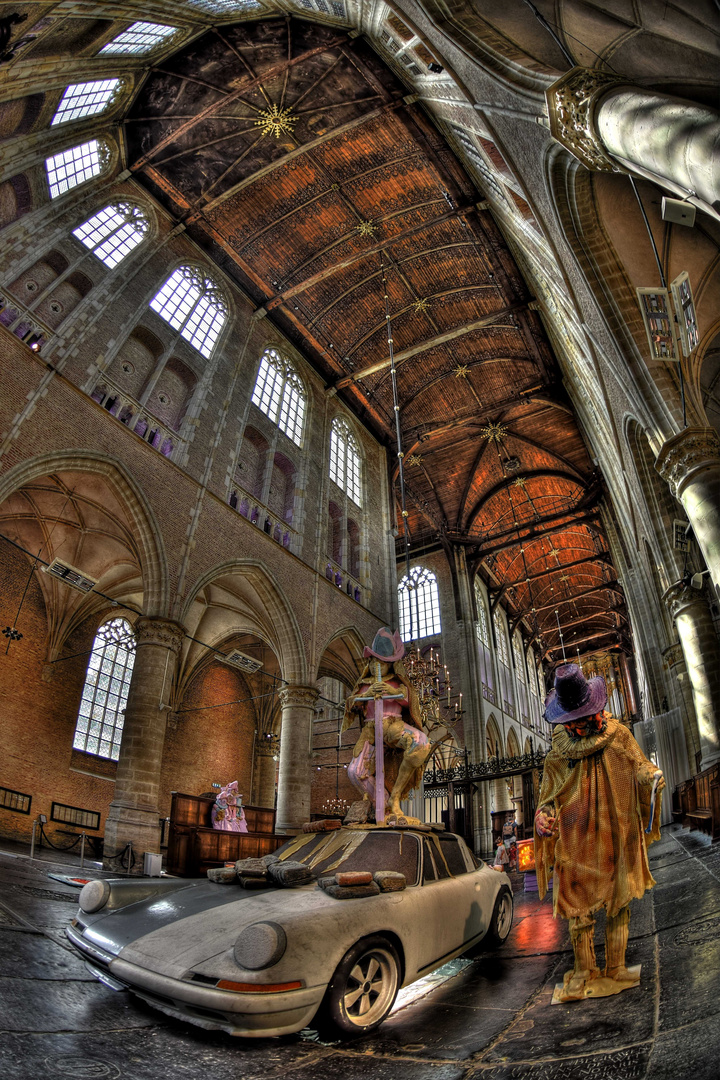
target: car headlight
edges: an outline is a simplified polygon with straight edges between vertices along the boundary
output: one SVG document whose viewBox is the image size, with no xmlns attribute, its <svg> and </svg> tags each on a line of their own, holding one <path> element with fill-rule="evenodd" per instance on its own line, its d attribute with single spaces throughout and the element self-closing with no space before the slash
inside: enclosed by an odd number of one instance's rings
<svg viewBox="0 0 720 1080">
<path fill-rule="evenodd" d="M 111 891 L 109 883 L 105 880 L 95 880 L 87 883 L 82 889 L 79 896 L 79 905 L 82 910 L 87 913 L 93 913 L 101 909 L 108 901 Z"/>
<path fill-rule="evenodd" d="M 260 922 L 251 925 L 244 929 L 236 940 L 234 947 L 234 957 L 240 967 L 250 970 L 260 970 L 268 967 L 278 962 L 286 951 L 287 941 L 285 933 L 281 926 L 273 922 Z"/>
</svg>

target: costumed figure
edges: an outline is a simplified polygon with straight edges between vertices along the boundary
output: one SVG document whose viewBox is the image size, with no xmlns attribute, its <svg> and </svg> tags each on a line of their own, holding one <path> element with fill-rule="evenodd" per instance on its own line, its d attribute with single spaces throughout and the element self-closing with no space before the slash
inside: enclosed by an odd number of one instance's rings
<svg viewBox="0 0 720 1080">
<path fill-rule="evenodd" d="M 384 785 L 388 800 L 380 813 L 376 807 L 376 820 L 383 820 L 387 814 L 388 823 L 417 824 L 419 819 L 405 817 L 399 803 L 421 784 L 423 768 L 432 748 L 428 735 L 423 730 L 419 698 L 407 675 L 402 659 L 405 654 L 405 647 L 399 633 L 383 628 L 376 634 L 372 647 L 366 646 L 363 655 L 368 661 L 346 703 L 342 731 L 348 729 L 359 716 L 365 718 L 348 769 L 348 777 L 363 797 L 366 815 L 376 801 L 376 710 L 382 710 L 383 756 Z"/>
<path fill-rule="evenodd" d="M 603 677 L 586 680 L 578 664 L 565 664 L 556 670 L 555 687 L 546 700 L 545 717 L 555 727 L 551 749 L 545 758 L 543 778 L 535 820 L 535 855 L 540 899 L 545 896 L 553 872 L 553 913 L 568 919 L 575 964 L 555 991 L 552 1003 L 607 996 L 639 985 L 640 967 L 626 968 L 625 962 L 631 899 L 640 897 L 655 884 L 648 865 L 647 845 L 660 837 L 660 793 L 665 784 L 660 771 L 645 757 L 629 730 L 606 711 L 607 693 Z M 606 913 L 605 970 L 597 966 L 594 947 L 594 914 L 603 907 Z"/>
<path fill-rule="evenodd" d="M 494 868 L 501 871 L 505 870 L 509 863 L 509 857 L 507 848 L 502 841 L 498 843 L 493 864 Z"/>
<path fill-rule="evenodd" d="M 217 796 L 211 812 L 212 825 L 214 829 L 225 831 L 247 833 L 248 831 L 245 814 L 240 801 L 242 796 L 238 792 L 238 781 L 233 781 L 221 789 Z"/>
</svg>

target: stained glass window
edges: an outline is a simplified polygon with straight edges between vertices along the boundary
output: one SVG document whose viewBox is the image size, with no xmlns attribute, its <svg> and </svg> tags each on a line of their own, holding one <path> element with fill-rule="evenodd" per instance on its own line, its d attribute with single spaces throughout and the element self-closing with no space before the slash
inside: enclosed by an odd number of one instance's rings
<svg viewBox="0 0 720 1080">
<path fill-rule="evenodd" d="M 209 358 L 227 319 L 227 308 L 215 282 L 195 267 L 184 266 L 177 269 L 165 283 L 150 303 L 150 307 L 175 329 L 205 357 Z"/>
<path fill-rule="evenodd" d="M 107 206 L 89 219 L 82 225 L 73 231 L 73 235 L 78 239 L 109 267 L 113 268 L 141 242 L 148 229 L 148 221 L 138 207 L 126 202 L 121 202 Z"/>
<path fill-rule="evenodd" d="M 56 154 L 45 160 L 51 199 L 100 174 L 104 169 L 108 156 L 107 148 L 102 141 L 95 139 Z"/>
<path fill-rule="evenodd" d="M 102 625 L 96 634 L 85 680 L 72 748 L 113 760 L 118 760 L 123 729 L 125 712 L 135 656 L 135 640 L 132 626 L 126 619 L 116 618 Z"/>
<path fill-rule="evenodd" d="M 493 623 L 495 631 L 498 658 L 505 667 L 509 669 L 510 664 L 507 638 L 499 608 L 496 608 L 493 617 Z"/>
<path fill-rule="evenodd" d="M 332 423 L 330 446 L 330 463 L 329 470 L 331 478 L 358 506 L 362 506 L 361 467 L 361 461 L 357 443 L 347 422 L 340 418 L 336 418 Z"/>
<path fill-rule="evenodd" d="M 146 22 L 135 22 L 103 47 L 100 51 L 100 55 L 115 55 L 124 54 L 141 55 L 150 51 L 176 32 L 176 27 Z"/>
<path fill-rule="evenodd" d="M 435 635 L 441 632 L 441 626 L 437 580 L 435 574 L 427 568 L 414 567 L 409 574 L 402 578 L 398 587 L 398 595 L 400 615 L 400 632 L 403 640 L 408 641 Z"/>
<path fill-rule="evenodd" d="M 290 364 L 277 350 L 269 348 L 262 355 L 251 401 L 299 447 L 302 443 L 302 439 L 306 405 L 305 390 L 303 384 Z"/>
<path fill-rule="evenodd" d="M 118 78 L 105 80 L 82 83 L 68 86 L 61 100 L 51 123 L 51 127 L 97 114 L 103 111 L 113 98 L 121 82 Z"/>
</svg>

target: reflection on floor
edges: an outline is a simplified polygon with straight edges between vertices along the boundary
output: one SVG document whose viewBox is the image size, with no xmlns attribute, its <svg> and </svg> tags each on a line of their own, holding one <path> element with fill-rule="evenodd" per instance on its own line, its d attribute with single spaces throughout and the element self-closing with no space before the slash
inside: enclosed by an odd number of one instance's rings
<svg viewBox="0 0 720 1080">
<path fill-rule="evenodd" d="M 352 1043 L 325 1045 L 311 1031 L 299 1036 L 245 1041 L 173 1021 L 125 993 L 113 993 L 96 982 L 64 944 L 62 929 L 73 915 L 77 892 L 47 874 L 77 871 L 76 863 L 42 851 L 42 861 L 32 863 L 16 848 L 0 854 L 0 999 L 2 1003 L 0 1076 L 28 1080 L 43 1076 L 154 1080 L 167 1077 L 224 1080 L 408 1080 L 694 1080 L 715 1080 L 720 1070 L 720 845 L 714 848 L 706 836 L 669 826 L 650 853 L 657 888 L 633 907 L 629 961 L 642 964 L 641 986 L 618 997 L 549 1008 L 553 985 L 571 962 L 564 922 L 553 920 L 549 900 L 517 892 L 515 924 L 503 951 L 453 963 L 417 997 L 408 996 L 374 1035 Z"/>
</svg>

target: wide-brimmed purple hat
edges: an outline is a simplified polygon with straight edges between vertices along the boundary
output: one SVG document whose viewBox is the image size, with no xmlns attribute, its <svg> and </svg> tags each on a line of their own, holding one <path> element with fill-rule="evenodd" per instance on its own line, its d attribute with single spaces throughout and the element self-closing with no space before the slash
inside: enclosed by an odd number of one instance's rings
<svg viewBox="0 0 720 1080">
<path fill-rule="evenodd" d="M 560 666 L 556 669 L 554 687 L 546 699 L 545 708 L 545 718 L 551 724 L 562 724 L 596 714 L 604 708 L 607 702 L 607 691 L 605 681 L 600 675 L 586 680 L 579 665 L 574 663 Z"/>
<path fill-rule="evenodd" d="M 366 659 L 373 657 L 386 663 L 392 663 L 402 658 L 405 654 L 405 646 L 398 631 L 392 632 L 389 628 L 385 627 L 377 631 L 372 646 L 364 646 L 363 655 Z"/>
</svg>

